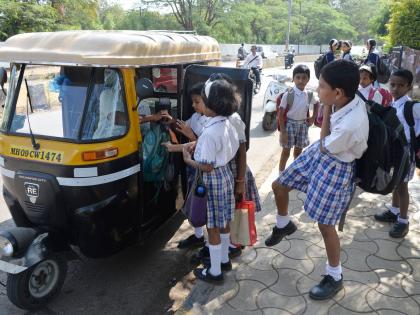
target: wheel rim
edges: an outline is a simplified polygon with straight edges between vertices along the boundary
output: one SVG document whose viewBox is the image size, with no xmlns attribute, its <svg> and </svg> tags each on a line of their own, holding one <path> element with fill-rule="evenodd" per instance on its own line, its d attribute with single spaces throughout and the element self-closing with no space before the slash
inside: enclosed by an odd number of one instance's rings
<svg viewBox="0 0 420 315">
<path fill-rule="evenodd" d="M 29 282 L 29 291 L 32 296 L 36 298 L 42 298 L 49 294 L 53 290 L 57 283 L 59 278 L 59 266 L 55 261 L 51 260 L 45 260 L 38 264 L 35 268 L 31 274 Z"/>
</svg>

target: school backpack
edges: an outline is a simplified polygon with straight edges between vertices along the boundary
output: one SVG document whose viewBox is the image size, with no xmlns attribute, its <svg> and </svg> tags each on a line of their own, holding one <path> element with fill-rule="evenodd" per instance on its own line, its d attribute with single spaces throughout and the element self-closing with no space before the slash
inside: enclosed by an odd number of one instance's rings
<svg viewBox="0 0 420 315">
<path fill-rule="evenodd" d="M 314 65 L 315 74 L 317 78 L 318 79 L 319 79 L 322 68 L 327 64 L 327 59 L 326 54 L 322 54 L 315 60 Z"/>
<path fill-rule="evenodd" d="M 391 104 L 393 99 L 391 93 L 386 89 L 379 87 L 381 88 L 371 88 L 368 95 L 368 100 L 373 100 L 374 95 L 377 90 L 381 95 L 382 97 L 381 105 L 385 107 L 387 107 Z"/>
<path fill-rule="evenodd" d="M 294 100 L 294 92 L 293 88 L 289 88 L 284 92 L 279 95 L 276 101 L 276 112 L 277 128 L 279 132 L 280 130 L 280 106 L 283 95 L 287 92 L 287 99 L 286 104 L 287 104 L 286 108 L 283 112 L 283 121 L 286 126 L 287 120 L 287 114 L 293 104 Z M 311 101 L 313 97 L 313 93 L 312 91 L 308 91 L 308 103 L 310 104 Z M 308 112 L 307 116 L 309 117 L 309 109 Z"/>
<path fill-rule="evenodd" d="M 415 157 L 416 167 L 420 169 L 420 136 L 419 134 L 416 138 L 415 131 L 415 123 L 413 113 L 413 108 L 414 104 L 418 103 L 420 101 L 407 101 L 404 106 L 404 117 L 406 121 L 410 128 L 411 149 L 411 153 L 414 153 Z"/>
<path fill-rule="evenodd" d="M 377 81 L 384 84 L 388 82 L 391 72 L 388 63 L 389 62 L 386 56 L 380 56 L 377 63 Z"/>
<path fill-rule="evenodd" d="M 386 195 L 392 192 L 404 179 L 408 173 L 409 169 L 410 153 L 408 148 L 403 126 L 397 116 L 395 108 L 391 107 L 385 107 L 370 100 L 366 100 L 358 90 L 359 97 L 366 102 L 368 109 L 369 128 L 368 147 L 360 159 L 356 159 L 356 182 L 359 187 L 365 191 L 370 193 Z"/>
<path fill-rule="evenodd" d="M 144 136 L 142 145 L 143 153 L 143 177 L 144 181 L 149 182 L 160 182 L 165 180 L 169 158 L 169 153 L 165 147 L 160 144 L 170 141 L 170 137 L 168 131 L 160 124 L 152 124 L 150 130 L 146 132 Z"/>
</svg>

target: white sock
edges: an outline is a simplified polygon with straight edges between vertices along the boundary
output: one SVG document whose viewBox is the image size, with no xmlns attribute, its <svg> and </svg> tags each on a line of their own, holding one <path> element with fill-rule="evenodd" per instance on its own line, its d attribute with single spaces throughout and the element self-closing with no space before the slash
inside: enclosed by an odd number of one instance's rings
<svg viewBox="0 0 420 315">
<path fill-rule="evenodd" d="M 342 270 L 341 263 L 337 264 L 339 265 L 335 267 L 330 266 L 328 262 L 327 261 L 326 268 L 326 273 L 331 276 L 332 276 L 335 281 L 339 281 L 342 277 Z"/>
<path fill-rule="evenodd" d="M 204 234 L 203 227 L 198 227 L 194 228 L 194 233 L 196 238 L 200 238 L 203 237 Z"/>
<path fill-rule="evenodd" d="M 225 263 L 229 262 L 229 253 L 230 237 L 230 233 L 222 234 L 221 232 L 220 236 L 221 240 L 221 263 Z"/>
<path fill-rule="evenodd" d="M 283 216 L 282 216 L 278 214 L 276 216 L 276 224 L 277 228 L 283 228 L 290 222 L 290 218 L 289 215 Z"/>
<path fill-rule="evenodd" d="M 398 215 L 400 212 L 399 208 L 391 206 L 390 209 L 390 210 L 394 215 Z"/>
<path fill-rule="evenodd" d="M 222 248 L 221 244 L 213 245 L 209 244 L 210 258 L 211 263 L 210 272 L 213 276 L 217 276 L 221 274 L 221 248 Z"/>
<path fill-rule="evenodd" d="M 397 218 L 398 223 L 407 224 L 409 223 L 409 219 L 408 217 L 405 219 L 401 218 L 399 214 L 398 216 L 398 220 Z"/>
</svg>

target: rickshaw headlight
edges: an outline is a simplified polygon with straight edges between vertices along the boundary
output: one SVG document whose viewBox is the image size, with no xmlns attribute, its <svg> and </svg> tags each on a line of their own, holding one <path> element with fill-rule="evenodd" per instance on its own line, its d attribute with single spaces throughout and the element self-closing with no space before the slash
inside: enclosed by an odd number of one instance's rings
<svg viewBox="0 0 420 315">
<path fill-rule="evenodd" d="M 14 251 L 13 245 L 11 241 L 10 241 L 5 237 L 1 235 L 0 236 L 0 258 L 1 256 L 5 256 L 9 257 L 13 255 Z"/>
</svg>

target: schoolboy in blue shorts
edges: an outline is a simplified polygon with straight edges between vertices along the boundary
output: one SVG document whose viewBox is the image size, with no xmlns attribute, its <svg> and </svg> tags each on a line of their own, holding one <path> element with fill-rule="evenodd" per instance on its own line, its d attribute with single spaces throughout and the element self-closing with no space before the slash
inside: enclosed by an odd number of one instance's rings
<svg viewBox="0 0 420 315">
<path fill-rule="evenodd" d="M 303 149 L 309 145 L 308 128 L 313 124 L 318 112 L 318 101 L 314 98 L 313 93 L 306 90 L 306 86 L 310 78 L 310 69 L 305 65 L 297 65 L 293 70 L 293 81 L 295 86 L 284 93 L 280 103 L 279 110 L 280 143 L 282 147 L 281 156 L 279 164 L 279 170 L 280 172 L 284 170 L 292 147 L 294 148 L 293 153 L 294 160 L 301 154 Z M 309 109 L 310 105 L 313 105 L 314 109 L 312 117 L 308 117 Z M 284 112 L 287 108 L 287 122 L 285 123 L 283 119 Z M 289 93 L 293 94 L 291 104 L 287 104 L 290 98 Z"/>
<path fill-rule="evenodd" d="M 307 193 L 304 205 L 304 209 L 311 219 L 318 222 L 318 226 L 324 240 L 327 257 L 326 274 L 320 283 L 311 289 L 309 295 L 312 299 L 321 300 L 329 299 L 338 293 L 343 287 L 342 269 L 340 262 L 340 242 L 335 226 L 342 213 L 349 206 L 355 187 L 354 177 L 355 159 L 360 158 L 366 149 L 369 130 L 369 124 L 365 104 L 356 94 L 359 82 L 359 69 L 355 63 L 345 60 L 337 60 L 328 64 L 322 69 L 319 81 L 318 93 L 320 100 L 323 104 L 323 120 L 321 130 L 321 139 L 310 146 L 273 182 L 272 186 L 278 211 L 276 223 L 270 236 L 264 243 L 268 246 L 273 246 L 280 242 L 282 238 L 295 232 L 297 228 L 288 215 L 289 192 L 294 189 Z"/>
<path fill-rule="evenodd" d="M 375 214 L 375 219 L 382 222 L 390 222 L 395 223 L 389 233 L 390 236 L 394 238 L 402 238 L 409 232 L 409 219 L 408 215 L 409 199 L 408 183 L 414 176 L 414 172 L 416 167 L 415 162 L 414 155 L 413 153 L 409 172 L 404 180 L 395 190 L 392 195 L 392 205 L 390 209 L 378 214 Z M 406 121 L 404 115 L 404 109 L 406 102 L 411 101 L 411 99 L 407 94 L 412 89 L 413 79 L 413 75 L 408 69 L 400 69 L 392 73 L 389 81 L 390 91 L 394 101 L 392 102 L 391 106 L 395 108 L 399 119 L 404 128 L 406 137 L 409 143 L 411 142 L 411 138 L 409 126 Z M 416 137 L 420 134 L 420 103 L 415 103 L 413 107 L 414 128 Z"/>
</svg>

